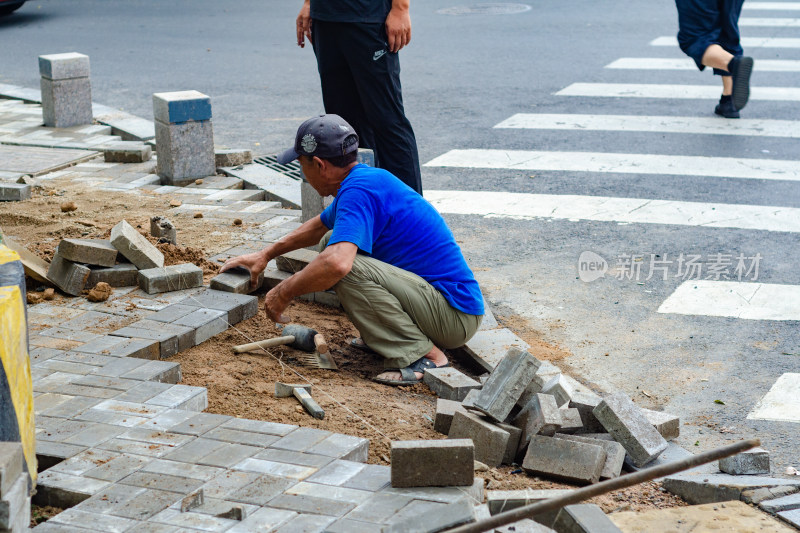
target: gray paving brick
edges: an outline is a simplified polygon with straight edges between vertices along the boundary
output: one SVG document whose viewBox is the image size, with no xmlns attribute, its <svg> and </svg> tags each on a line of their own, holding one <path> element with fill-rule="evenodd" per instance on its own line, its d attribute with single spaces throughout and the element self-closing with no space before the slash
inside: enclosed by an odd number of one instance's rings
<svg viewBox="0 0 800 533">
<path fill-rule="evenodd" d="M 140 471 L 131 474 L 119 481 L 120 484 L 137 486 L 138 487 L 161 490 L 186 494 L 199 488 L 204 483 L 200 480 L 159 473 L 145 472 Z"/>
<path fill-rule="evenodd" d="M 123 220 L 112 228 L 110 240 L 113 246 L 124 256 L 139 269 L 146 269 L 164 266 L 164 258 L 160 251 L 135 230 L 130 224 Z"/>
<path fill-rule="evenodd" d="M 195 306 L 179 304 L 171 304 L 158 311 L 149 317 L 150 320 L 162 322 L 172 322 L 181 318 L 193 312 L 197 311 L 198 308 Z"/>
<path fill-rule="evenodd" d="M 329 435 L 306 450 L 309 453 L 328 456 L 360 462 L 366 462 L 368 457 L 369 439 L 334 433 Z M 280 441 L 276 441 L 272 446 L 277 448 L 286 447 L 285 442 L 283 446 L 279 445 Z"/>
<path fill-rule="evenodd" d="M 29 346 L 49 348 L 66 351 L 79 346 L 84 343 L 77 341 L 53 337 L 44 336 L 37 334 L 31 334 L 29 338 Z"/>
<path fill-rule="evenodd" d="M 61 326 L 66 328 L 86 331 L 104 334 L 112 330 L 123 326 L 132 321 L 129 318 L 98 311 L 87 311 L 77 317 L 62 323 Z M 80 347 L 69 348 L 74 351 L 85 351 L 78 348 Z"/>
<path fill-rule="evenodd" d="M 599 478 L 605 464 L 606 454 L 600 445 L 589 444 L 542 436 L 534 436 L 531 440 L 522 465 L 523 469 L 531 475 L 547 476 L 575 483 L 596 483 Z"/>
<path fill-rule="evenodd" d="M 295 480 L 288 479 L 284 477 L 269 475 L 259 475 L 259 477 L 246 485 L 231 491 L 227 496 L 226 499 L 237 502 L 261 506 L 266 505 L 274 498 L 280 495 L 287 489 L 295 484 Z"/>
<path fill-rule="evenodd" d="M 240 470 L 285 477 L 300 480 L 304 479 L 315 473 L 318 469 L 314 467 L 309 467 L 263 460 L 250 457 L 236 464 L 233 468 Z"/>
<path fill-rule="evenodd" d="M 411 502 L 412 498 L 405 495 L 377 493 L 370 497 L 347 514 L 345 518 L 358 521 L 369 521 L 379 523 L 385 523 Z"/>
<path fill-rule="evenodd" d="M 204 308 L 214 309 L 228 312 L 227 320 L 229 324 L 235 324 L 252 317 L 258 312 L 258 300 L 255 296 L 232 293 L 207 289 L 190 298 L 177 303 Z"/>
<path fill-rule="evenodd" d="M 228 327 L 227 316 L 226 312 L 218 310 L 201 308 L 174 321 L 173 324 L 190 327 L 195 329 L 195 344 L 199 344 L 222 332 L 226 331 Z"/>
<path fill-rule="evenodd" d="M 103 399 L 77 396 L 62 396 L 69 399 L 45 410 L 39 414 L 47 416 L 61 418 L 74 418 L 103 401 Z"/>
<path fill-rule="evenodd" d="M 224 467 L 231 467 L 252 456 L 262 450 L 262 448 L 240 444 L 227 443 L 225 446 L 215 450 L 199 460 L 199 464 Z"/>
<path fill-rule="evenodd" d="M 62 361 L 55 358 L 52 358 L 36 364 L 36 366 L 57 372 L 62 372 L 71 374 L 86 375 L 96 370 L 96 367 L 80 363 Z"/>
<path fill-rule="evenodd" d="M 596 418 L 613 437 L 618 442 L 624 446 L 635 465 L 641 467 L 658 457 L 667 447 L 667 442 L 658 432 L 639 409 L 625 393 L 617 393 L 605 397 L 593 411 Z"/>
<path fill-rule="evenodd" d="M 532 380 L 539 366 L 539 362 L 527 352 L 516 348 L 510 348 L 493 370 L 474 402 L 474 408 L 482 412 L 497 422 L 503 422 L 511 411 Z"/>
<path fill-rule="evenodd" d="M 119 456 L 120 454 L 113 452 L 98 450 L 83 449 L 85 450 L 51 467 L 51 471 L 74 476 L 79 476 L 103 463 L 111 460 Z"/>
<path fill-rule="evenodd" d="M 115 266 L 118 253 L 117 249 L 112 246 L 110 241 L 98 239 L 63 239 L 58 246 L 58 254 L 69 261 L 86 264 L 108 267 Z"/>
<path fill-rule="evenodd" d="M 395 441 L 391 442 L 391 483 L 393 487 L 454 486 L 472 485 L 474 477 L 473 461 L 475 456 L 473 442 L 468 439 L 458 439 L 453 438 L 445 440 L 433 440 Z"/>
<path fill-rule="evenodd" d="M 492 467 L 499 466 L 503 460 L 507 447 L 509 436 L 508 432 L 490 423 L 486 417 L 464 411 L 456 411 L 453 417 L 448 439 L 472 439 L 475 446 L 474 451 L 474 459 Z"/>
<path fill-rule="evenodd" d="M 149 420 L 149 418 L 122 413 L 118 413 L 90 408 L 85 410 L 79 414 L 75 416 L 76 419 L 107 424 L 118 425 L 126 427 L 132 427 Z"/>
<path fill-rule="evenodd" d="M 169 384 L 175 384 L 182 379 L 181 372 L 179 363 L 164 361 L 147 361 L 146 364 L 137 367 L 122 375 L 124 378 L 136 380 L 151 381 Z"/>
<path fill-rule="evenodd" d="M 383 528 L 382 532 L 415 532 L 440 531 L 447 528 L 438 523 L 436 516 L 445 513 L 449 504 L 426 501 L 414 500 L 388 520 L 389 527 Z M 455 504 L 461 504 L 463 500 L 461 500 Z"/>
<path fill-rule="evenodd" d="M 93 409 L 101 411 L 106 411 L 114 413 L 146 418 L 151 418 L 165 411 L 165 407 L 149 405 L 143 403 L 125 402 L 111 399 L 97 404 Z"/>
<path fill-rule="evenodd" d="M 133 323 L 126 327 L 113 332 L 113 335 L 154 340 L 161 342 L 161 358 L 165 358 L 194 346 L 195 330 L 189 327 L 177 325 L 173 323 L 165 323 L 145 319 Z M 176 351 L 171 353 L 173 346 Z"/>
<path fill-rule="evenodd" d="M 554 530 L 572 533 L 621 533 L 621 531 L 605 514 L 596 504 L 579 504 L 566 506 L 560 510 L 553 525 Z"/>
<path fill-rule="evenodd" d="M 31 195 L 32 186 L 28 184 L 23 184 L 7 182 L 0 182 L 0 201 L 21 201 L 29 199 Z"/>
<path fill-rule="evenodd" d="M 103 531 L 109 533 L 120 533 L 134 529 L 138 523 L 137 521 L 120 517 L 87 512 L 76 509 L 68 509 L 47 520 L 59 524 L 63 524 L 76 527 L 83 527 L 90 525 L 99 531 Z"/>
<path fill-rule="evenodd" d="M 57 253 L 52 258 L 47 274 L 48 279 L 54 283 L 64 292 L 70 295 L 76 296 L 80 294 L 84 287 L 91 271 L 85 266 L 67 260 Z"/>
<path fill-rule="evenodd" d="M 97 376 L 116 377 L 122 376 L 146 364 L 148 361 L 144 359 L 121 357 L 115 357 L 114 360 L 100 368 L 93 370 L 93 374 Z"/>
<path fill-rule="evenodd" d="M 285 463 L 295 465 L 321 468 L 333 461 L 334 457 L 313 454 L 311 453 L 271 448 L 268 448 L 254 456 L 254 458 L 279 463 Z"/>
<path fill-rule="evenodd" d="M 108 284 L 112 287 L 123 287 L 136 286 L 138 278 L 138 270 L 135 265 L 128 263 L 122 263 L 107 267 L 90 267 L 90 272 L 85 284 L 85 288 L 94 288 L 99 282 L 104 282 Z"/>
<path fill-rule="evenodd" d="M 564 433 L 566 434 L 584 430 L 583 422 L 581 418 L 580 413 L 576 408 L 561 408 L 562 424 L 558 431 L 560 433 Z"/>
<path fill-rule="evenodd" d="M 298 249 L 275 258 L 276 263 L 279 270 L 290 273 L 295 273 L 300 271 L 318 256 L 319 252 L 306 249 Z"/>
<path fill-rule="evenodd" d="M 759 508 L 766 512 L 774 514 L 785 511 L 789 511 L 797 509 L 800 509 L 800 492 L 783 497 L 764 501 L 759 504 Z"/>
<path fill-rule="evenodd" d="M 652 424 L 665 440 L 669 441 L 677 438 L 680 434 L 680 419 L 678 416 L 660 411 L 656 411 L 648 409 L 640 408 L 648 420 Z"/>
<path fill-rule="evenodd" d="M 202 269 L 191 263 L 184 264 L 178 264 L 140 270 L 138 274 L 138 284 L 140 288 L 149 294 L 155 294 L 203 286 L 203 273 Z"/>
<path fill-rule="evenodd" d="M 363 463 L 355 462 L 344 460 L 335 460 L 327 465 L 306 480 L 309 482 L 339 486 L 344 486 L 346 482 L 353 478 L 367 466 Z"/>
<path fill-rule="evenodd" d="M 449 432 L 453 416 L 456 410 L 463 409 L 462 404 L 456 401 L 438 398 L 436 404 L 436 411 L 434 423 L 434 430 L 440 433 L 447 435 Z"/>
<path fill-rule="evenodd" d="M 206 438 L 220 440 L 231 443 L 243 444 L 261 447 L 265 447 L 278 440 L 279 436 L 271 435 L 259 434 L 251 432 L 230 429 L 223 427 L 217 427 L 203 435 Z"/>
<path fill-rule="evenodd" d="M 193 411 L 201 411 L 208 407 L 207 390 L 203 387 L 198 387 L 183 385 L 175 385 L 144 403 L 149 405 L 161 405 L 171 408 L 188 410 Z"/>
<path fill-rule="evenodd" d="M 157 429 L 163 431 L 167 431 L 191 418 L 196 415 L 196 412 L 177 409 L 167 409 L 151 419 L 146 419 L 138 425 L 152 429 Z"/>
<path fill-rule="evenodd" d="M 49 505 L 63 509 L 71 507 L 90 497 L 107 486 L 108 482 L 97 480 L 50 471 L 46 471 L 39 474 L 37 481 L 37 491 L 33 501 L 38 505 Z"/>
<path fill-rule="evenodd" d="M 102 355 L 69 351 L 68 352 L 64 352 L 56 356 L 55 359 L 65 361 L 90 365 L 98 367 L 102 367 L 115 361 L 118 358 Z"/>
<path fill-rule="evenodd" d="M 361 504 L 372 496 L 373 493 L 366 491 L 335 486 L 330 485 L 326 485 L 301 481 L 285 491 L 288 494 L 300 495 L 335 500 L 357 504 Z"/>
<path fill-rule="evenodd" d="M 355 503 L 344 502 L 311 496 L 286 494 L 280 494 L 270 500 L 269 507 L 295 511 L 302 514 L 317 514 L 329 516 L 340 517 L 344 515 L 355 507 Z"/>
<path fill-rule="evenodd" d="M 205 413 L 199 413 L 193 417 L 171 428 L 170 431 L 178 433 L 183 433 L 191 435 L 201 435 L 222 424 L 227 421 L 232 420 L 230 416 Z"/>
<path fill-rule="evenodd" d="M 255 287 L 251 287 L 249 271 L 243 270 L 228 271 L 217 275 L 211 279 L 209 284 L 211 289 L 226 292 L 230 292 L 242 294 L 248 294 L 260 288 L 264 280 L 264 273 L 262 272 L 258 277 L 257 282 Z"/>
<path fill-rule="evenodd" d="M 46 441 L 36 441 L 36 449 L 38 464 L 40 468 L 45 469 L 49 468 L 55 464 L 71 457 L 87 449 L 85 446 L 66 444 L 58 442 Z"/>
<path fill-rule="evenodd" d="M 59 326 L 55 326 L 38 332 L 39 335 L 44 336 L 51 337 L 84 343 L 88 342 L 97 338 L 101 337 L 101 335 L 85 331 L 72 329 Z"/>
<path fill-rule="evenodd" d="M 612 440 L 605 440 L 576 435 L 555 434 L 555 437 L 590 444 L 598 445 L 602 447 L 606 453 L 606 459 L 600 477 L 602 479 L 611 479 L 619 476 L 625 460 L 626 453 L 622 445 Z"/>
<path fill-rule="evenodd" d="M 113 458 L 108 460 L 83 473 L 85 477 L 97 479 L 112 482 L 116 482 L 133 473 L 139 470 L 151 460 L 145 457 L 125 454 L 118 454 Z"/>
<path fill-rule="evenodd" d="M 124 427 L 106 424 L 94 423 L 89 427 L 62 441 L 66 443 L 87 446 L 95 446 L 117 436 L 121 433 L 125 431 Z"/>
<path fill-rule="evenodd" d="M 119 505 L 115 505 L 109 510 L 109 514 L 141 520 L 147 520 L 167 508 L 174 503 L 176 499 L 180 499 L 181 495 L 174 492 L 152 489 L 144 489 L 146 490 L 136 492 L 135 496 L 123 502 Z M 132 486 L 120 485 L 130 491 L 135 490 Z M 137 528 L 137 533 L 141 529 Z"/>
<path fill-rule="evenodd" d="M 280 509 L 274 509 L 266 507 L 260 509 L 251 515 L 239 524 L 230 529 L 228 533 L 273 533 L 277 527 L 298 516 L 296 512 Z"/>
<path fill-rule="evenodd" d="M 224 423 L 221 427 L 258 433 L 262 433 L 271 435 L 284 436 L 298 428 L 298 426 L 278 423 L 246 419 L 234 418 Z"/>
<path fill-rule="evenodd" d="M 337 519 L 323 515 L 314 515 L 308 514 L 306 515 L 299 515 L 289 520 L 282 526 L 275 530 L 275 533 L 322 533 L 327 527 L 327 526 Z"/>
<path fill-rule="evenodd" d="M 550 380 L 543 388 L 542 393 L 546 394 L 550 394 L 554 396 L 559 406 L 567 405 L 571 408 L 576 408 L 580 412 L 582 421 L 587 430 L 595 432 L 604 430 L 596 419 L 593 413 L 594 408 L 600 403 L 601 398 L 587 387 L 577 381 L 569 376 L 561 374 Z"/>
<path fill-rule="evenodd" d="M 29 352 L 32 364 L 36 364 L 47 360 L 53 358 L 60 356 L 66 353 L 64 350 L 60 350 L 52 348 L 40 347 L 31 347 Z"/>
<path fill-rule="evenodd" d="M 380 526 L 375 523 L 371 523 L 352 520 L 346 518 L 342 518 L 334 522 L 326 527 L 325 533 L 371 533 L 379 530 Z"/>
<path fill-rule="evenodd" d="M 424 381 L 439 398 L 461 402 L 470 390 L 479 389 L 481 384 L 453 367 L 430 369 L 424 373 Z"/>
<path fill-rule="evenodd" d="M 147 463 L 141 470 L 144 472 L 159 473 L 200 480 L 204 482 L 208 482 L 225 471 L 225 469 L 216 467 L 196 464 L 188 464 L 183 462 L 166 459 L 156 459 Z"/>
<path fill-rule="evenodd" d="M 99 445 L 98 448 L 108 450 L 154 458 L 162 457 L 175 448 L 172 446 L 118 438 L 113 438 Z"/>
<path fill-rule="evenodd" d="M 115 397 L 116 400 L 121 401 L 139 403 L 143 403 L 170 388 L 172 385 L 168 383 L 164 383 L 147 381 L 145 382 L 141 382 L 131 389 Z"/>
<path fill-rule="evenodd" d="M 178 510 L 167 508 L 150 519 L 156 522 L 164 523 L 194 530 L 198 529 L 215 532 L 220 531 L 226 531 L 235 525 L 239 525 L 237 521 L 219 518 L 207 515 L 201 513 L 187 512 L 182 513 Z"/>
<path fill-rule="evenodd" d="M 527 350 L 529 346 L 527 343 L 506 328 L 502 328 L 477 332 L 464 347 L 461 348 L 457 351 L 462 355 L 473 361 L 487 371 L 491 372 L 512 346 L 521 350 Z"/>
<path fill-rule="evenodd" d="M 165 459 L 187 463 L 197 463 L 204 457 L 212 452 L 226 447 L 229 443 L 203 438 L 197 438 L 166 455 Z"/>
<path fill-rule="evenodd" d="M 262 475 L 257 473 L 231 470 L 224 470 L 213 478 L 205 483 L 202 487 L 207 497 L 223 499 L 230 499 L 229 496 L 233 493 L 257 480 Z"/>
<path fill-rule="evenodd" d="M 562 424 L 562 410 L 559 409 L 553 396 L 544 394 L 533 394 L 531 399 L 528 403 L 518 414 L 513 421 L 513 425 L 521 429 L 522 433 L 519 445 L 519 451 L 522 451 L 528 444 L 533 435 L 539 434 L 547 436 L 552 436 L 555 432 L 559 430 Z"/>
<path fill-rule="evenodd" d="M 364 465 L 364 468 L 348 480 L 342 486 L 348 488 L 371 491 L 378 491 L 390 485 L 391 477 L 391 467 L 380 465 Z"/>
<path fill-rule="evenodd" d="M 512 464 L 516 462 L 517 452 L 520 445 L 522 430 L 512 425 L 503 423 L 498 423 L 497 426 L 509 433 L 509 438 L 506 445 L 506 450 L 502 462 L 504 464 Z"/>
<path fill-rule="evenodd" d="M 489 490 L 486 495 L 487 505 L 491 514 L 493 515 L 527 505 L 548 499 L 563 496 L 574 491 L 571 489 L 543 489 L 539 490 L 529 489 L 521 490 Z"/>
<path fill-rule="evenodd" d="M 134 380 L 117 377 L 99 375 L 95 374 L 91 374 L 75 379 L 72 383 L 79 385 L 104 388 L 115 390 L 123 392 L 131 389 L 140 383 L 138 380 Z"/>
<path fill-rule="evenodd" d="M 762 448 L 757 447 L 735 455 L 730 457 L 724 458 L 718 461 L 719 468 L 722 472 L 733 475 L 770 474 L 770 463 L 769 452 Z"/>
<path fill-rule="evenodd" d="M 295 451 L 304 451 L 308 450 L 318 443 L 329 437 L 332 433 L 328 431 L 310 428 L 305 428 L 301 427 L 283 437 L 271 445 L 270 447 Z"/>
<path fill-rule="evenodd" d="M 40 432 L 37 427 L 36 439 L 42 441 L 50 441 L 63 442 L 70 437 L 88 428 L 93 427 L 93 424 L 89 422 L 66 419 L 53 419 L 57 421 L 46 425 Z M 40 426 L 44 426 L 46 417 L 42 416 L 38 418 Z"/>
<path fill-rule="evenodd" d="M 134 441 L 157 444 L 161 444 L 177 448 L 194 440 L 193 436 L 179 434 L 151 429 L 146 427 L 138 426 L 129 429 L 119 436 L 119 439 L 124 439 Z"/>
</svg>

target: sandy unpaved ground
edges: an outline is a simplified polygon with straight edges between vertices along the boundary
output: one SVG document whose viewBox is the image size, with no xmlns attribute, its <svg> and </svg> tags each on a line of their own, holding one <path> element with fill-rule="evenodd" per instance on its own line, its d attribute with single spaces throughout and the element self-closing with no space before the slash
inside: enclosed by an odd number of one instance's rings
<svg viewBox="0 0 800 533">
<path fill-rule="evenodd" d="M 340 370 L 333 371 L 298 366 L 293 356 L 299 353 L 287 347 L 234 356 L 230 346 L 279 335 L 279 330 L 262 313 L 173 358 L 181 363 L 184 383 L 208 387 L 210 412 L 302 425 L 369 438 L 371 443 L 369 462 L 388 465 L 390 440 L 446 438 L 432 430 L 436 399 L 425 385 L 394 388 L 372 382 L 370 378 L 383 369 L 379 358 L 349 347 L 346 342 L 358 333 L 341 312 L 306 302 L 293 302 L 287 313 L 295 322 L 312 327 L 325 334 Z M 37 192 L 29 202 L 0 204 L 0 229 L 48 260 L 62 238 L 107 238 L 111 227 L 124 218 L 144 232 L 149 229 L 149 216 L 166 215 L 178 226 L 179 247 L 161 246 L 170 264 L 189 261 L 205 268 L 207 279 L 216 269 L 204 259 L 241 242 L 241 226 L 220 226 L 169 210 L 169 197 L 94 191 L 88 192 L 84 185 L 53 181 Z M 605 511 L 659 508 L 683 505 L 681 500 L 665 492 L 656 484 L 651 483 L 595 499 Z M 527 476 L 517 466 L 507 466 L 477 473 L 487 480 L 488 489 L 562 488 L 567 486 Z M 274 388 L 277 380 L 288 382 L 311 382 L 313 398 L 327 411 L 323 421 L 311 418 L 293 398 L 275 399 Z M 567 363 L 570 353 L 543 342 L 519 317 L 498 317 L 501 322 L 524 338 L 537 358 Z M 72 200 L 79 208 L 72 213 L 61 213 L 60 204 Z M 453 365 L 475 377 L 479 373 L 455 360 Z M 33 283 L 28 286 L 33 290 L 39 288 Z"/>
</svg>

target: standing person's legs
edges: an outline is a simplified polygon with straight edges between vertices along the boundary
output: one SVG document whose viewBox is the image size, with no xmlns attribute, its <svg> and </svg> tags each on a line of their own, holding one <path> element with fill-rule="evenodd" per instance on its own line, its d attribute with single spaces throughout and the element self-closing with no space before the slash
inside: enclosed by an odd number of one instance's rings
<svg viewBox="0 0 800 533">
<path fill-rule="evenodd" d="M 384 24 L 348 24 L 348 35 L 353 44 L 348 54 L 348 60 L 366 117 L 371 125 L 374 134 L 376 157 L 379 167 L 387 170 L 418 192 L 422 193 L 421 176 L 418 152 L 414 133 L 410 123 L 405 115 L 401 92 L 399 55 L 388 51 Z"/>
<path fill-rule="evenodd" d="M 348 122 L 358 134 L 360 147 L 374 149 L 375 144 L 373 132 L 364 111 L 356 84 L 347 59 L 351 46 L 344 31 L 348 24 L 319 21 L 314 21 L 313 26 L 313 48 L 316 56 L 322 91 L 323 101 L 326 113 L 338 114 Z"/>
</svg>

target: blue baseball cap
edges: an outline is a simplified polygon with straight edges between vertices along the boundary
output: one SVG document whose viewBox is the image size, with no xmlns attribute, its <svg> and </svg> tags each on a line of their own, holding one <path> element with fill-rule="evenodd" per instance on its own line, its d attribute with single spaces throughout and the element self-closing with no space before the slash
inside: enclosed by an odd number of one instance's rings
<svg viewBox="0 0 800 533">
<path fill-rule="evenodd" d="M 337 114 L 324 114 L 309 119 L 302 123 L 297 131 L 294 146 L 279 154 L 276 161 L 281 164 L 286 164 L 296 159 L 301 155 L 312 156 L 328 159 L 342 156 L 357 150 L 358 146 L 358 136 L 352 126 Z"/>
</svg>

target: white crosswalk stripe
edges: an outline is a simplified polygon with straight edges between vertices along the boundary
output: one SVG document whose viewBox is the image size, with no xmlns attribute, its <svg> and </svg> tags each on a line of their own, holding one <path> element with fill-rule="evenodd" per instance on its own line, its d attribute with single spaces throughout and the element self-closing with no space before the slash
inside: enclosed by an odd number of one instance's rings
<svg viewBox="0 0 800 533">
<path fill-rule="evenodd" d="M 796 11 L 800 11 L 800 2 L 745 2 L 743 6 L 743 10 L 777 10 Z"/>
<path fill-rule="evenodd" d="M 800 19 L 796 18 L 779 18 L 775 17 L 763 18 L 753 18 L 743 17 L 739 19 L 738 27 L 791 27 L 793 28 L 800 27 Z"/>
<path fill-rule="evenodd" d="M 800 181 L 800 165 L 795 161 L 760 159 L 665 155 L 588 152 L 561 152 L 473 149 L 463 150 L 452 150 L 425 164 L 430 167 L 452 167 L 492 169 L 536 170 L 611 173 L 654 174 L 732 178 L 783 180 Z"/>
<path fill-rule="evenodd" d="M 490 218 L 509 218 L 523 220 L 547 219 L 625 223 L 666 224 L 697 227 L 730 228 L 781 232 L 800 233 L 800 208 L 713 203 L 709 203 L 630 198 L 572 195 L 558 195 L 479 191 L 460 191 L 426 190 L 423 196 L 442 214 L 475 215 Z"/>
<path fill-rule="evenodd" d="M 611 69 L 634 70 L 678 70 L 697 71 L 697 67 L 693 60 L 689 58 L 620 58 L 609 64 L 604 68 Z M 757 70 L 765 72 L 800 72 L 800 60 L 772 60 L 755 58 Z"/>
<path fill-rule="evenodd" d="M 800 48 L 800 38 L 785 38 L 763 37 L 742 37 L 740 40 L 741 45 L 746 49 L 751 48 Z M 673 47 L 678 47 L 677 37 L 673 36 L 663 36 L 657 38 L 650 42 L 650 46 Z"/>
<path fill-rule="evenodd" d="M 661 116 L 617 115 L 553 114 L 527 114 L 516 114 L 493 127 L 500 129 L 518 129 L 637 132 L 670 133 L 679 133 L 768 137 L 800 138 L 800 124 L 794 121 L 781 120 L 742 119 L 734 121 L 711 117 L 683 117 Z"/>
<path fill-rule="evenodd" d="M 755 405 L 753 410 L 748 414 L 747 419 L 754 420 L 766 420 L 788 422 L 800 422 L 800 373 L 783 373 L 766 395 Z"/>
<path fill-rule="evenodd" d="M 658 313 L 713 316 L 757 320 L 800 320 L 800 285 L 787 285 L 732 281 L 722 281 L 699 279 L 685 281 L 666 299 L 658 309 Z"/>
<path fill-rule="evenodd" d="M 561 96 L 612 97 L 642 98 L 697 99 L 709 99 L 718 100 L 721 92 L 720 85 L 693 85 L 601 83 L 574 83 L 554 94 Z M 800 101 L 800 88 L 790 87 L 751 87 L 750 100 L 779 101 Z"/>
</svg>

